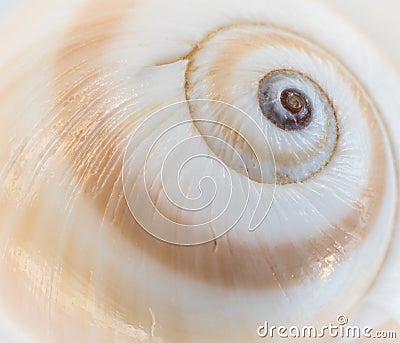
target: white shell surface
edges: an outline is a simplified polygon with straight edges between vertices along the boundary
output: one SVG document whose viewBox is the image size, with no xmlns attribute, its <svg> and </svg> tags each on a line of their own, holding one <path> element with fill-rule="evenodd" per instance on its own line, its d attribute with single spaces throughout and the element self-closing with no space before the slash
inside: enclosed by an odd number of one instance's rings
<svg viewBox="0 0 400 343">
<path fill-rule="evenodd" d="M 18 14 L 22 23 L 11 37 L 1 34 L 9 51 L 0 58 L 4 79 L 0 87 L 2 186 L 0 218 L 1 280 L 8 280 L 0 285 L 4 330 L 13 336 L 21 326 L 29 339 L 44 341 L 191 341 L 254 340 L 258 326 L 265 320 L 278 324 L 326 323 L 344 312 L 363 323 L 364 306 L 373 313 L 369 319 L 381 324 L 388 320 L 399 321 L 398 307 L 386 294 L 399 294 L 395 288 L 398 278 L 396 249 L 391 249 L 383 264 L 390 238 L 392 247 L 398 241 L 398 139 L 399 117 L 394 110 L 400 106 L 395 96 L 399 87 L 398 80 L 371 46 L 343 22 L 316 4 L 302 5 L 294 1 L 264 3 L 254 0 L 246 3 L 221 1 L 212 4 L 205 2 L 177 2 L 121 1 L 117 6 L 108 2 L 55 4 L 43 1 Z M 247 232 L 247 225 L 234 229 L 214 243 L 197 247 L 173 247 L 153 239 L 134 223 L 121 186 L 121 157 L 135 128 L 154 112 L 177 101 L 185 101 L 186 56 L 211 30 L 244 20 L 266 23 L 296 33 L 334 56 L 345 76 L 344 81 L 332 72 L 326 78 L 316 71 L 315 75 L 333 99 L 343 126 L 355 129 L 355 134 L 343 133 L 338 150 L 346 153 L 346 146 L 358 146 L 351 163 L 354 183 L 348 175 L 335 180 L 335 158 L 319 176 L 301 185 L 295 184 L 276 188 L 274 203 L 263 227 L 253 233 Z M 384 188 L 377 205 L 354 241 L 355 248 L 343 244 L 353 240 L 347 237 L 331 252 L 321 239 L 338 219 L 350 212 L 353 205 L 366 206 L 367 200 L 357 200 L 372 169 L 374 181 L 383 179 Z M 282 8 L 294 8 L 299 17 L 306 17 L 311 5 L 318 16 L 304 25 L 282 14 Z M 374 148 L 383 153 L 386 168 L 380 174 L 378 165 L 370 166 Z M 298 59 L 281 64 L 304 71 L 304 64 Z M 250 101 L 234 105 L 253 115 Z M 227 101 L 220 94 L 205 92 L 206 98 Z M 382 146 L 375 147 L 370 131 L 381 137 Z M 329 197 L 330 182 L 333 190 L 342 189 L 344 194 Z M 310 264 L 298 267 L 291 253 Z M 50 7 L 51 15 L 46 15 L 46 27 L 39 25 L 40 19 Z M 151 136 L 156 128 L 144 126 L 143 136 Z M 149 167 L 155 176 L 161 165 L 154 162 Z M 322 242 L 321 246 L 303 245 L 307 240 Z M 191 119 L 188 109 L 179 114 L 181 119 Z M 360 313 L 353 307 L 362 296 Z M 273 187 L 267 188 L 265 197 L 270 200 Z M 329 30 L 320 31 L 321 23 L 328 23 Z M 257 199 L 257 190 L 249 201 L 254 205 Z M 184 129 L 177 138 L 191 136 Z M 282 256 L 277 247 L 288 245 Z M 233 173 L 237 183 L 244 175 Z M 354 84 L 362 89 L 352 93 Z M 351 114 L 343 113 L 343 109 L 353 109 Z M 295 53 L 289 49 L 284 53 L 289 56 Z M 368 110 L 373 116 L 363 118 Z M 338 181 L 347 187 L 337 188 Z M 375 87 L 378 76 L 381 87 Z M 207 168 L 201 163 L 195 169 Z M 33 28 L 27 36 L 26 27 Z"/>
</svg>

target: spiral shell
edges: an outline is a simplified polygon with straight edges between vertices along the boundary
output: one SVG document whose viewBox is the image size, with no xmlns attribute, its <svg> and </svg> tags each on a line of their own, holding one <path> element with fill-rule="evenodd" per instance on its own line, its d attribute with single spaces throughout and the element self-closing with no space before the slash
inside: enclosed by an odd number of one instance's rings
<svg viewBox="0 0 400 343">
<path fill-rule="evenodd" d="M 58 5 L 42 0 L 24 25 L 46 18 L 49 24 L 35 27 L 29 35 L 15 24 L 14 38 L 4 38 L 10 60 L 0 59 L 4 80 L 0 82 L 1 138 L 0 238 L 1 266 L 0 306 L 10 319 L 1 325 L 14 338 L 17 325 L 38 341 L 171 341 L 254 341 L 258 325 L 269 319 L 276 325 L 325 324 L 341 314 L 352 313 L 378 276 L 390 246 L 398 230 L 398 139 L 393 132 L 400 127 L 395 105 L 399 83 L 371 44 L 335 15 L 316 3 L 293 1 L 186 1 L 72 1 Z M 400 314 L 386 302 L 390 316 L 399 322 Z M 32 10 L 29 6 L 19 13 L 20 21 Z M 383 75 L 379 90 L 375 86 L 377 74 Z"/>
</svg>

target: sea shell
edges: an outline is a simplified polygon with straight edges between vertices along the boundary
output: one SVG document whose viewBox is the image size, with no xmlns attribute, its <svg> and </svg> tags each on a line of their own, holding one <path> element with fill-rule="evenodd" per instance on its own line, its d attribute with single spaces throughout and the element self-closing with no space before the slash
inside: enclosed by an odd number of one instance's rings
<svg viewBox="0 0 400 343">
<path fill-rule="evenodd" d="M 180 0 L 55 1 L 41 0 L 18 11 L 0 27 L 4 53 L 0 57 L 0 178 L 0 276 L 1 332 L 12 341 L 63 342 L 250 342 L 260 339 L 258 330 L 267 320 L 270 325 L 328 325 L 347 315 L 350 324 L 397 328 L 400 322 L 399 289 L 399 235 L 398 202 L 400 103 L 400 81 L 373 45 L 343 20 L 316 2 L 287 0 L 274 1 Z"/>
</svg>

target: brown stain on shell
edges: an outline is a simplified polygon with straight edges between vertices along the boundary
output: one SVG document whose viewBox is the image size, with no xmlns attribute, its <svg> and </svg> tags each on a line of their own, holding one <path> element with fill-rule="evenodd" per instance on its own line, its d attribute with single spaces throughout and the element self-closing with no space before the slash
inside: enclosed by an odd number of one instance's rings
<svg viewBox="0 0 400 343">
<path fill-rule="evenodd" d="M 245 55 L 264 46 L 275 47 L 283 46 L 309 52 L 317 56 L 323 60 L 329 61 L 326 54 L 301 38 L 288 32 L 283 33 L 282 31 L 276 28 L 265 27 L 259 24 L 252 24 L 248 26 L 253 27 L 257 30 L 265 28 L 265 32 L 249 33 L 248 27 L 244 32 L 238 32 L 234 39 L 229 36 L 228 44 L 222 48 L 209 68 L 209 72 L 207 76 L 209 91 L 213 100 L 223 101 L 230 104 L 235 102 L 226 91 L 230 85 L 226 83 L 231 80 L 229 77 L 236 66 Z M 313 147 L 303 149 L 296 154 L 296 159 L 293 158 L 293 154 L 283 151 L 279 151 L 275 152 L 275 160 L 277 164 L 285 168 L 291 168 L 300 162 L 309 162 L 322 149 L 326 146 L 328 138 L 326 134 L 315 140 Z M 191 76 L 198 68 L 196 66 L 197 58 L 196 53 L 207 46 L 207 45 L 217 34 L 227 32 L 231 27 L 229 26 L 215 31 L 205 37 L 193 50 L 188 56 L 189 61 L 186 73 L 186 92 L 187 100 L 190 99 L 192 91 L 200 80 L 191 80 Z M 335 107 L 327 94 L 312 77 L 300 71 L 286 68 L 269 70 L 258 82 L 260 84 L 264 78 L 277 71 L 285 71 L 294 72 L 310 80 L 320 91 L 327 99 L 331 107 L 335 117 L 336 129 L 336 139 L 330 155 L 325 164 L 321 166 L 318 170 L 312 173 L 300 181 L 304 182 L 316 175 L 325 168 L 329 161 L 335 153 L 339 136 L 339 127 Z M 286 180 L 287 176 L 278 176 L 277 181 L 281 184 L 293 183 Z M 231 28 L 238 30 L 241 26 L 235 25 Z M 245 147 L 246 153 L 251 153 Z"/>
</svg>

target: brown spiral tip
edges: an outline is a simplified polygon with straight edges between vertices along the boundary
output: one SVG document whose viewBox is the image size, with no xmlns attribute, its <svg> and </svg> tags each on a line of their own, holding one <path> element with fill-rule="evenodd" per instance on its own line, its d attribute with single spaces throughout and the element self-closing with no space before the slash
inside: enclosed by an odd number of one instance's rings
<svg viewBox="0 0 400 343">
<path fill-rule="evenodd" d="M 259 92 L 258 97 L 260 108 L 264 116 L 275 125 L 283 130 L 288 131 L 302 130 L 310 124 L 312 119 L 312 107 L 309 99 L 301 90 L 294 88 L 287 88 L 282 91 L 280 95 L 270 91 L 271 85 L 269 74 L 259 82 Z"/>
</svg>

